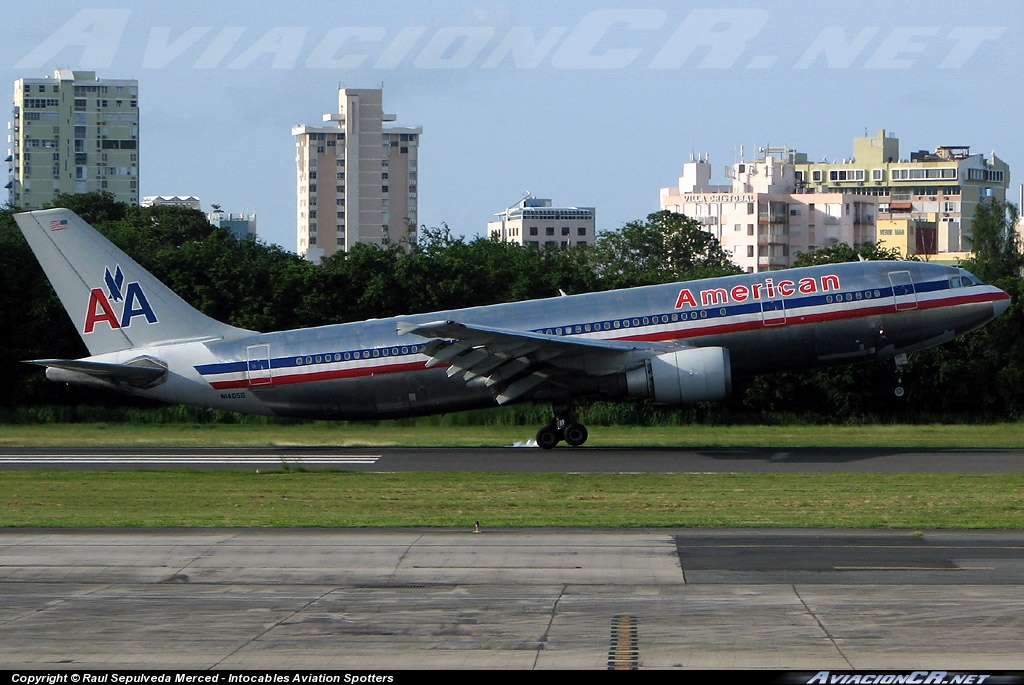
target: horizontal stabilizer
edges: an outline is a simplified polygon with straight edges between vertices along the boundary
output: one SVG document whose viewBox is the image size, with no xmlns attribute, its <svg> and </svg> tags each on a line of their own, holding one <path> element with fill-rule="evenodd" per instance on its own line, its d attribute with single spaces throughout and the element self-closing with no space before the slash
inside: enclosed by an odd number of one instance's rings
<svg viewBox="0 0 1024 685">
<path fill-rule="evenodd" d="M 83 374 L 98 380 L 119 385 L 126 385 L 138 388 L 149 388 L 157 385 L 165 379 L 168 369 L 159 362 L 147 357 L 143 357 L 124 364 L 79 360 L 46 359 L 40 360 L 31 360 L 26 363 L 47 367 L 51 380 L 74 380 L 65 374 L 51 374 L 49 370 L 53 369 L 74 374 Z"/>
</svg>

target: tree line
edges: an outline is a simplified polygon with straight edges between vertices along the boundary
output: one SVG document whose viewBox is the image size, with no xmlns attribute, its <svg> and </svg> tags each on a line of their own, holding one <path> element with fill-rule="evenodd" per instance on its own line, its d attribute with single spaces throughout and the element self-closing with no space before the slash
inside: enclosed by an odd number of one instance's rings
<svg viewBox="0 0 1024 685">
<path fill-rule="evenodd" d="M 243 328 L 271 331 L 522 300 L 739 273 L 718 241 L 691 218 L 664 211 L 599 234 L 593 245 L 539 250 L 483 238 L 455 237 L 446 226 L 420 229 L 417 242 L 377 246 L 361 244 L 313 264 L 285 250 L 211 226 L 201 212 L 179 207 L 135 207 L 116 202 L 108 193 L 59 196 L 53 204 L 76 212 L 192 305 L 212 317 Z M 891 362 L 737 381 L 732 400 L 722 405 L 670 410 L 635 405 L 612 411 L 608 419 L 653 422 L 672 420 L 771 420 L 780 416 L 833 421 L 948 420 L 1014 420 L 1024 416 L 1024 325 L 1021 247 L 1007 227 L 1016 217 L 1014 206 L 996 202 L 979 209 L 973 228 L 976 257 L 964 266 L 1010 294 L 1014 302 L 1005 315 L 959 341 L 913 355 L 906 374 L 914 389 L 908 400 L 896 402 L 888 391 L 895 370 Z M 12 219 L 17 208 L 0 209 L 0 275 L 6 296 L 0 301 L 5 326 L 0 342 L 0 406 L 9 409 L 59 405 L 139 406 L 138 400 L 84 388 L 60 386 L 46 381 L 40 369 L 21 362 L 32 358 L 81 358 L 87 351 Z M 870 244 L 856 249 L 843 245 L 798 256 L 797 265 L 853 260 L 901 258 L 899 254 Z M 609 407 L 591 408 L 601 416 Z"/>
</svg>

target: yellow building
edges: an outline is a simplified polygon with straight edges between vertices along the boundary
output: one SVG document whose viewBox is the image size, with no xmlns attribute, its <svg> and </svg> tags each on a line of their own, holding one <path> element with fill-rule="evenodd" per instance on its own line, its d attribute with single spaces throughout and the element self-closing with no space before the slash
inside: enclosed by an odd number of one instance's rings
<svg viewBox="0 0 1024 685">
<path fill-rule="evenodd" d="M 898 139 L 881 130 L 875 136 L 854 139 L 854 158 L 837 161 L 809 162 L 807 155 L 788 148 L 761 148 L 756 159 L 736 163 L 725 170 L 730 184 L 711 185 L 710 165 L 705 158 L 686 163 L 677 187 L 661 189 L 661 208 L 683 213 L 699 221 L 733 254 L 733 261 L 749 272 L 776 269 L 791 265 L 797 254 L 842 243 L 854 246 L 881 241 L 885 246 L 900 247 L 902 255 L 919 255 L 931 261 L 954 263 L 971 253 L 970 225 L 977 205 L 995 198 L 1004 202 L 1010 179 L 1008 164 L 994 156 L 972 155 L 967 146 L 939 146 L 933 152 L 919 151 L 901 159 Z"/>
<path fill-rule="evenodd" d="M 876 136 L 854 139 L 854 158 L 848 160 L 797 165 L 798 192 L 841 192 L 878 198 L 877 222 L 906 220 L 915 227 L 915 240 L 906 254 L 930 255 L 933 261 L 955 263 L 960 257 L 971 254 L 970 224 L 977 204 L 993 199 L 1005 201 L 1010 179 L 1009 166 L 993 154 L 990 158 L 970 153 L 969 145 L 939 146 L 932 152 L 922 150 L 910 154 L 908 158 L 900 158 L 898 138 L 886 136 L 885 130 L 879 130 Z"/>
</svg>

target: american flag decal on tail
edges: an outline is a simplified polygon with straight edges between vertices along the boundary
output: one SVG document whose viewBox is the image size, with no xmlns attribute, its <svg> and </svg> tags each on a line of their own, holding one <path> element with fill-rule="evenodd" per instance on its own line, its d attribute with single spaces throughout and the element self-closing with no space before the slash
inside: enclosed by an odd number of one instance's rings
<svg viewBox="0 0 1024 685">
<path fill-rule="evenodd" d="M 54 220 L 50 222 L 50 230 L 55 231 L 64 229 L 68 227 L 68 221 L 65 219 L 61 220 Z"/>
</svg>

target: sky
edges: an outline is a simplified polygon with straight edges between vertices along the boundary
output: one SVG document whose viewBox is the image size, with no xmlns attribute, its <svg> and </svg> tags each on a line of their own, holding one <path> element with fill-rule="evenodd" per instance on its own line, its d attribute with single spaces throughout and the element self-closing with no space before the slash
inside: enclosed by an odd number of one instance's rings
<svg viewBox="0 0 1024 685">
<path fill-rule="evenodd" d="M 12 98 L 15 78 L 51 76 L 56 68 L 95 70 L 100 78 L 139 80 L 141 195 L 193 195 L 233 213 L 257 213 L 260 240 L 295 251 L 296 171 L 293 125 L 323 125 L 322 115 L 337 110 L 337 88 L 384 88 L 384 111 L 397 115 L 396 126 L 423 126 L 419 162 L 419 225 L 448 226 L 455 235 L 481 236 L 489 219 L 530 192 L 559 206 L 595 206 L 598 230 L 612 230 L 659 209 L 659 188 L 676 185 L 684 162 L 705 154 L 714 168 L 713 182 L 724 183 L 724 168 L 767 146 L 797 148 L 813 160 L 851 158 L 853 139 L 884 130 L 900 139 L 901 156 L 942 145 L 969 145 L 972 153 L 995 154 L 1011 166 L 1010 197 L 1016 200 L 1020 181 L 1012 172 L 1024 168 L 1020 75 L 1024 62 L 1024 15 L 1017 0 L 970 3 L 955 1 L 724 1 L 558 2 L 527 0 L 224 2 L 217 0 L 138 1 L 0 0 L 4 22 L 0 42 L 0 77 Z"/>
</svg>

